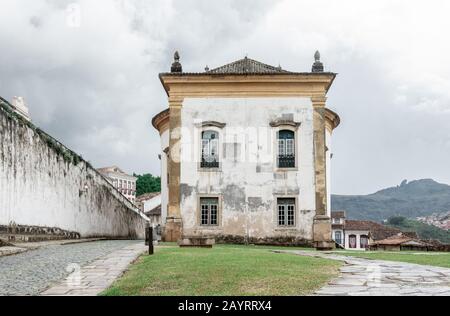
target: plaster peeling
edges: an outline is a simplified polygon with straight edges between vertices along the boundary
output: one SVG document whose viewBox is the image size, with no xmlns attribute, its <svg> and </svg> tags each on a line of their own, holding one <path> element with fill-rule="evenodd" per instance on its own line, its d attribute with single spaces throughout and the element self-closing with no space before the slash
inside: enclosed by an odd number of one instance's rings
<svg viewBox="0 0 450 316">
<path fill-rule="evenodd" d="M 298 242 L 311 240 L 314 212 L 304 214 L 301 210 L 315 210 L 315 184 L 313 144 L 313 109 L 311 99 L 306 97 L 290 98 L 185 98 L 181 110 L 182 150 L 183 156 L 180 173 L 180 188 L 181 202 L 180 207 L 184 233 L 194 232 L 198 234 L 211 234 L 221 239 L 233 238 L 257 241 L 281 238 Z M 275 132 L 270 124 L 275 119 L 287 120 L 302 123 L 298 130 L 297 144 L 299 151 L 298 171 L 290 172 L 277 172 L 273 153 Z M 200 145 L 196 147 L 189 141 L 199 138 L 200 132 L 195 124 L 209 121 L 217 121 L 226 125 L 223 129 L 218 130 L 223 137 L 220 147 L 221 169 L 214 172 L 199 172 Z M 200 227 L 198 219 L 198 197 L 202 195 L 217 195 L 222 197 L 220 226 L 215 229 Z M 297 225 L 288 231 L 278 229 L 276 218 L 276 205 L 277 197 L 286 195 L 298 197 Z"/>
</svg>

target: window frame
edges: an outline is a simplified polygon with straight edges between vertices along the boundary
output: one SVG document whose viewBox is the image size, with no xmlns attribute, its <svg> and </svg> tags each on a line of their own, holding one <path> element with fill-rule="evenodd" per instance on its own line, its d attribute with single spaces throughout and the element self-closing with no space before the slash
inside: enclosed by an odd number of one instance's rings
<svg viewBox="0 0 450 316">
<path fill-rule="evenodd" d="M 343 235 L 342 231 L 335 231 L 334 237 L 336 244 L 337 242 L 340 246 L 341 245 L 343 244 Z M 338 233 L 340 236 L 340 237 L 338 240 L 337 235 Z"/>
<path fill-rule="evenodd" d="M 360 249 L 367 249 L 365 250 L 369 249 L 369 236 L 364 234 L 362 234 L 359 236 L 360 242 Z M 363 244 L 362 240 L 365 240 L 367 242 L 365 246 L 363 246 Z"/>
<path fill-rule="evenodd" d="M 199 129 L 198 138 L 199 142 L 198 151 L 198 170 L 201 172 L 216 172 L 221 171 L 223 159 L 221 147 L 223 146 L 223 136 L 222 129 L 212 126 L 206 126 Z M 218 166 L 209 168 L 203 166 L 203 134 L 206 132 L 215 132 L 218 136 L 217 144 L 217 148 Z"/>
<path fill-rule="evenodd" d="M 220 229 L 222 226 L 222 200 L 221 196 L 217 195 L 210 195 L 204 194 L 206 195 L 199 195 L 198 197 L 197 216 L 197 223 L 200 228 L 207 229 Z M 211 209 L 208 210 L 208 222 L 207 224 L 203 224 L 203 208 L 204 204 L 202 204 L 202 199 L 217 199 L 217 204 L 210 204 L 213 205 L 217 205 L 216 224 L 211 224 L 211 218 L 212 216 Z"/>
<path fill-rule="evenodd" d="M 358 236 L 355 234 L 350 234 L 348 237 L 348 241 L 349 249 L 358 249 Z M 354 247 L 352 246 L 351 239 L 353 239 L 354 237 L 355 243 Z"/>
<path fill-rule="evenodd" d="M 298 201 L 298 197 L 296 196 L 275 196 L 274 205 L 275 203 L 275 215 L 274 217 L 275 221 L 274 221 L 276 229 L 281 230 L 288 230 L 297 229 L 298 225 L 298 219 L 299 217 L 298 212 L 299 208 Z M 289 200 L 293 200 L 294 204 L 284 204 L 288 206 L 285 208 L 284 221 L 284 225 L 280 224 L 280 206 L 283 205 L 279 203 L 279 200 L 283 200 L 281 199 Z M 293 223 L 292 225 L 288 225 L 289 217 L 289 206 L 293 206 Z"/>
<path fill-rule="evenodd" d="M 299 167 L 300 140 L 299 137 L 300 133 L 299 132 L 300 124 L 296 127 L 289 125 L 280 125 L 273 128 L 273 139 L 274 137 L 273 146 L 273 156 L 274 166 L 275 172 L 280 171 L 298 171 Z M 279 143 L 279 133 L 283 131 L 289 131 L 294 133 L 294 139 L 293 143 L 294 147 L 295 164 L 294 167 L 279 167 L 279 154 L 280 150 Z M 286 144 L 284 147 L 286 151 Z"/>
</svg>

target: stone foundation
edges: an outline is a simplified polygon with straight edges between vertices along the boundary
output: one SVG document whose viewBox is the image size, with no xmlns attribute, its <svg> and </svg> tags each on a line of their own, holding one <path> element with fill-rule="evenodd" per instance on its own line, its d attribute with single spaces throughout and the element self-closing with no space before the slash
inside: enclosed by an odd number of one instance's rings
<svg viewBox="0 0 450 316">
<path fill-rule="evenodd" d="M 318 250 L 331 250 L 335 248 L 335 243 L 332 239 L 331 221 L 330 217 L 326 216 L 316 216 L 314 219 L 314 224 L 313 228 L 314 234 L 314 247 Z"/>
<path fill-rule="evenodd" d="M 205 236 L 200 237 L 196 236 L 183 236 L 178 243 L 180 247 L 193 247 L 208 248 L 212 248 L 215 243 L 215 237 Z"/>
<path fill-rule="evenodd" d="M 42 227 L 35 226 L 13 225 L 8 226 L 0 225 L 0 238 L 6 241 L 13 242 L 36 242 L 54 240 L 74 240 L 82 238 L 79 233 L 75 232 L 66 231 L 58 228 Z"/>
<path fill-rule="evenodd" d="M 216 244 L 238 244 L 242 245 L 249 244 L 259 245 L 278 246 L 301 247 L 306 247 L 308 248 L 313 247 L 313 242 L 309 240 L 303 239 L 293 236 L 268 237 L 262 238 L 256 238 L 243 236 L 223 235 L 215 236 Z"/>
<path fill-rule="evenodd" d="M 162 240 L 165 242 L 178 242 L 182 237 L 182 220 L 177 218 L 167 218 L 167 220 L 165 228 L 164 228 Z"/>
</svg>

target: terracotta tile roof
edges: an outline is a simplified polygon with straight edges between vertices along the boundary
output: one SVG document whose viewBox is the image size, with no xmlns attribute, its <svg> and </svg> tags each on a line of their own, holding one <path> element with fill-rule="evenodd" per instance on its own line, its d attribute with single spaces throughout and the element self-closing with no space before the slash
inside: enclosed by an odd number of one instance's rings
<svg viewBox="0 0 450 316">
<path fill-rule="evenodd" d="M 112 166 L 110 167 L 98 168 L 97 171 L 99 171 L 101 173 L 108 173 L 112 172 L 124 174 L 127 174 L 118 167 L 116 166 Z"/>
<path fill-rule="evenodd" d="M 152 199 L 162 194 L 159 192 L 155 192 L 153 193 L 148 193 L 141 195 L 137 197 L 136 198 L 136 202 L 141 202 Z"/>
<path fill-rule="evenodd" d="M 284 70 L 280 67 L 276 67 L 262 63 L 258 61 L 245 57 L 245 58 L 225 65 L 211 70 L 207 71 L 207 73 L 234 74 L 239 74 L 250 73 L 254 74 L 279 73 L 288 73 L 288 71 Z"/>
<path fill-rule="evenodd" d="M 145 213 L 146 216 L 160 216 L 161 214 L 161 205 L 158 206 L 154 208 L 154 209 L 150 211 Z"/>
<path fill-rule="evenodd" d="M 346 217 L 346 212 L 344 211 L 333 211 L 331 214 L 331 218 L 333 219 L 344 218 Z"/>
<path fill-rule="evenodd" d="M 360 230 L 365 231 L 369 231 L 373 240 L 382 240 L 392 236 L 395 236 L 399 234 L 403 234 L 401 230 L 383 225 L 375 222 L 369 221 L 347 220 L 344 229 L 347 231 L 355 231 Z"/>
<path fill-rule="evenodd" d="M 430 245 L 422 241 L 405 236 L 395 236 L 382 240 L 380 240 L 375 243 L 377 245 L 402 245 L 423 246 L 430 246 Z"/>
</svg>

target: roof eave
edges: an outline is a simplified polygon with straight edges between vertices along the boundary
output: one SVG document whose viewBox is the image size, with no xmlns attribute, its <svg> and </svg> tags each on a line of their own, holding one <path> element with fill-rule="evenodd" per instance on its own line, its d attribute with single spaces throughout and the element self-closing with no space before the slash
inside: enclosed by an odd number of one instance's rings
<svg viewBox="0 0 450 316">
<path fill-rule="evenodd" d="M 329 82 L 325 89 L 327 93 L 331 87 L 337 77 L 338 73 L 328 72 L 295 72 L 265 73 L 203 73 L 191 73 L 187 72 L 181 73 L 176 73 L 167 72 L 163 73 L 160 73 L 159 76 L 160 81 L 164 88 L 166 92 L 167 96 L 170 96 L 170 89 L 166 82 L 165 83 L 165 78 L 176 77 L 180 78 L 185 77 L 209 77 L 214 78 L 237 77 L 261 77 L 265 76 L 274 77 L 299 76 L 307 76 L 316 77 L 327 76 L 331 77 Z"/>
</svg>

